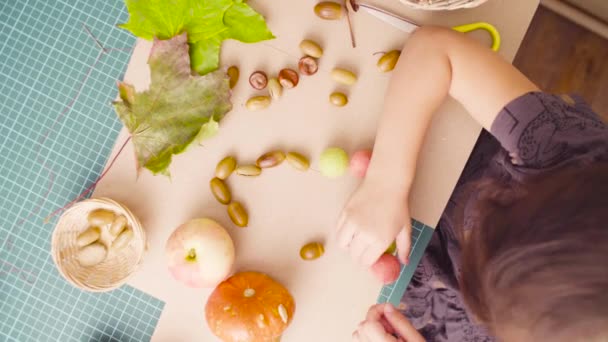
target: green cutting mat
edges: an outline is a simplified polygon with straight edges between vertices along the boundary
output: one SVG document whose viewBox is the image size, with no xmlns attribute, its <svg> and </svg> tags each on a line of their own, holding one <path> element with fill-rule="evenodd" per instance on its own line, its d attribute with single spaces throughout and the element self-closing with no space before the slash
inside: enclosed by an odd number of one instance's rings
<svg viewBox="0 0 608 342">
<path fill-rule="evenodd" d="M 43 225 L 44 217 L 79 194 L 102 170 L 120 127 L 110 103 L 116 93 L 115 81 L 121 79 L 136 39 L 114 26 L 128 18 L 122 0 L 0 0 L 0 341 L 148 341 L 153 333 L 164 303 L 128 286 L 105 294 L 91 294 L 73 288 L 58 274 L 50 256 L 50 236 L 57 218 Z"/>
<path fill-rule="evenodd" d="M 400 274 L 398 279 L 395 283 L 384 286 L 379 295 L 377 301 L 379 303 L 384 303 L 389 302 L 396 307 L 399 307 L 401 300 L 414 273 L 422 257 L 427 246 L 431 239 L 434 229 L 416 220 L 412 220 L 412 246 L 410 254 L 410 263 L 406 266 L 402 266 Z"/>
<path fill-rule="evenodd" d="M 154 330 L 164 303 L 128 286 L 105 294 L 90 294 L 73 288 L 64 281 L 56 271 L 50 256 L 50 237 L 56 218 L 46 225 L 42 223 L 47 214 L 71 200 L 96 178 L 103 168 L 121 126 L 109 104 L 116 93 L 115 81 L 121 79 L 135 41 L 133 37 L 114 26 L 128 18 L 122 0 L 28 0 L 18 1 L 0 0 L 0 341 L 132 341 L 149 340 Z M 378 301 L 398 304 L 433 232 L 432 228 L 413 221 L 413 246 L 410 265 L 403 268 L 398 282 L 383 288 Z"/>
</svg>

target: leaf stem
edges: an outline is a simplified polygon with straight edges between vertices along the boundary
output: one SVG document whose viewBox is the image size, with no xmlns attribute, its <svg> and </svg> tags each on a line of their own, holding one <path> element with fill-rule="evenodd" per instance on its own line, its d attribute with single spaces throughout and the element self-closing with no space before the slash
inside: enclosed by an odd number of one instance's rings
<svg viewBox="0 0 608 342">
<path fill-rule="evenodd" d="M 131 139 L 130 135 L 125 141 L 111 161 L 108 166 L 96 180 L 88 187 L 77 197 L 62 207 L 57 209 L 54 211 L 43 220 L 45 224 L 49 222 L 52 217 L 63 211 L 67 209 L 80 200 L 93 190 L 100 181 L 102 180 L 112 167 L 117 159 L 120 155 L 126 146 Z"/>
</svg>

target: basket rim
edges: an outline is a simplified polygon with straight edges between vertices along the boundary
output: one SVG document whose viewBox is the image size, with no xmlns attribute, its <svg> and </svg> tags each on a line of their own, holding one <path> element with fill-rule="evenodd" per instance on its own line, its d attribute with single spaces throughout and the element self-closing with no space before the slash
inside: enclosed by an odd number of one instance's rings
<svg viewBox="0 0 608 342">
<path fill-rule="evenodd" d="M 129 279 L 131 275 L 139 269 L 143 263 L 143 259 L 146 248 L 146 235 L 142 225 L 138 218 L 126 206 L 119 202 L 106 197 L 100 197 L 96 198 L 89 198 L 74 204 L 64 211 L 58 220 L 53 231 L 51 239 L 51 255 L 56 268 L 65 280 L 72 285 L 77 288 L 91 292 L 107 292 L 118 288 L 125 284 Z M 120 209 L 132 225 L 131 229 L 137 232 L 142 238 L 144 246 L 133 266 L 133 269 L 126 276 L 119 280 L 106 286 L 101 286 L 88 284 L 77 279 L 67 272 L 60 261 L 58 243 L 61 220 L 71 212 L 77 210 L 83 205 L 95 204 L 93 203 L 101 203 L 105 205 L 110 205 Z"/>
</svg>

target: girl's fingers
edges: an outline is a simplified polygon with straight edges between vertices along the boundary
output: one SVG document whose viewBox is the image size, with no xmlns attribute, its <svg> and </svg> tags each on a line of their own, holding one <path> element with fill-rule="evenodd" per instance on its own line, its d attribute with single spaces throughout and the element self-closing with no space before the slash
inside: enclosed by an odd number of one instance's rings
<svg viewBox="0 0 608 342">
<path fill-rule="evenodd" d="M 372 340 L 371 340 L 367 337 L 363 331 L 363 326 L 365 325 L 366 321 L 362 321 L 358 326 L 357 330 L 353 333 L 353 341 L 362 342 L 377 342 Z"/>
<path fill-rule="evenodd" d="M 405 316 L 404 316 L 391 305 L 385 306 L 384 315 L 389 323 L 392 325 L 398 335 L 404 340 L 408 342 L 424 342 L 424 339 L 418 332 Z"/>
<path fill-rule="evenodd" d="M 343 249 L 347 249 L 351 243 L 353 239 L 355 231 L 355 226 L 345 218 L 342 222 L 337 232 L 337 242 L 339 247 Z"/>
<path fill-rule="evenodd" d="M 368 246 L 368 242 L 365 239 L 361 234 L 355 234 L 355 235 L 350 243 L 348 247 L 349 252 L 353 260 L 357 262 L 359 262 L 361 256 L 365 250 Z"/>
<path fill-rule="evenodd" d="M 360 339 L 358 330 L 355 330 L 352 335 L 352 341 L 355 342 L 362 342 L 362 340 Z"/>
<path fill-rule="evenodd" d="M 384 316 L 385 305 L 391 305 L 387 303 L 383 303 L 381 304 L 377 304 L 371 307 L 368 311 L 366 317 L 366 321 L 376 321 L 380 323 L 383 327 L 387 333 L 392 334 L 396 333 L 392 326 L 388 322 Z"/>
<path fill-rule="evenodd" d="M 387 333 L 392 335 L 396 335 L 396 332 L 392 325 L 390 324 L 386 318 L 387 317 L 382 316 L 379 321 L 382 326 Z"/>
<path fill-rule="evenodd" d="M 381 324 L 377 321 L 366 321 L 364 325 L 359 329 L 360 335 L 370 341 L 377 342 L 392 342 L 396 341 L 396 338 L 387 332 L 385 330 Z"/>
<path fill-rule="evenodd" d="M 401 262 L 405 265 L 407 265 L 409 261 L 409 257 L 411 245 L 411 227 L 408 223 L 399 233 L 396 238 L 396 244 L 398 253 L 398 257 Z"/>
<path fill-rule="evenodd" d="M 386 249 L 384 245 L 380 243 L 372 243 L 364 252 L 361 257 L 360 262 L 363 266 L 367 267 L 371 267 L 378 259 Z"/>
<path fill-rule="evenodd" d="M 382 317 L 384 313 L 384 308 L 386 304 L 387 306 L 386 302 L 381 304 L 377 304 L 370 307 L 366 316 L 366 320 L 377 321 Z"/>
</svg>

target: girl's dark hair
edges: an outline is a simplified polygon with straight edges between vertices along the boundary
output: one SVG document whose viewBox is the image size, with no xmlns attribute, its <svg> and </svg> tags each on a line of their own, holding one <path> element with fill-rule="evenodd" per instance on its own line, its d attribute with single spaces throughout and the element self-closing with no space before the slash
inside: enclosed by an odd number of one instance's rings
<svg viewBox="0 0 608 342">
<path fill-rule="evenodd" d="M 570 168 L 547 174 L 523 184 L 483 180 L 474 185 L 474 195 L 477 199 L 474 210 L 475 218 L 467 222 L 476 222 L 476 227 L 461 228 L 462 258 L 461 289 L 466 305 L 496 335 L 513 328 L 524 332 L 533 341 L 585 340 L 608 335 L 608 162 L 587 165 L 583 168 Z"/>
</svg>

